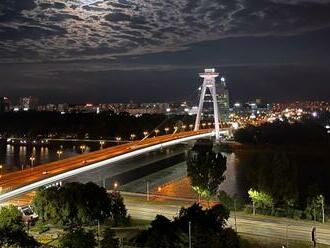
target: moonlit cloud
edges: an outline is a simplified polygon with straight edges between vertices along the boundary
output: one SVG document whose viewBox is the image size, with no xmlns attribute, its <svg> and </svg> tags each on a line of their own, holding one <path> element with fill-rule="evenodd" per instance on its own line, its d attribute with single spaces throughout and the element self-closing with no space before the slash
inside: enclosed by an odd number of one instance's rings
<svg viewBox="0 0 330 248">
<path fill-rule="evenodd" d="M 278 0 L 264 0 L 255 5 L 253 0 L 168 0 L 164 1 L 156 0 L 117 0 L 113 1 L 105 0 L 23 0 L 5 0 L 0 5 L 0 63 L 34 62 L 45 61 L 68 61 L 102 59 L 108 59 L 113 60 L 124 55 L 139 55 L 169 51 L 178 51 L 186 49 L 192 44 L 208 40 L 213 40 L 231 37 L 273 35 L 288 35 L 298 32 L 316 29 L 329 25 L 330 21 L 329 11 L 330 7 L 327 0 L 290 0 L 286 1 Z M 285 1 L 293 6 L 302 3 L 314 4 L 307 9 L 302 5 L 298 7 L 281 7 Z M 324 8 L 324 13 L 317 12 L 319 16 L 313 16 L 313 8 Z M 308 18 L 308 22 L 303 21 L 310 16 L 314 18 Z"/>
</svg>

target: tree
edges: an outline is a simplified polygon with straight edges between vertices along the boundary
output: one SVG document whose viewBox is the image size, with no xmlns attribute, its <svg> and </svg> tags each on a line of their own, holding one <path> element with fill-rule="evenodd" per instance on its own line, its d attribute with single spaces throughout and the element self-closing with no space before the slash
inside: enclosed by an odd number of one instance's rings
<svg viewBox="0 0 330 248">
<path fill-rule="evenodd" d="M 22 220 L 22 214 L 14 205 L 10 205 L 8 206 L 2 206 L 0 209 L 0 229 L 7 229 L 18 230 L 22 230 L 24 227 Z"/>
<path fill-rule="evenodd" d="M 110 200 L 110 217 L 113 221 L 114 226 L 115 225 L 122 224 L 127 224 L 129 221 L 129 216 L 127 216 L 127 211 L 126 207 L 124 203 L 123 197 L 121 196 L 119 192 L 112 192 L 108 194 L 108 196 Z"/>
<path fill-rule="evenodd" d="M 220 204 L 204 210 L 199 204 L 194 204 L 190 207 L 181 209 L 178 216 L 172 221 L 163 216 L 157 216 L 155 220 L 151 223 L 151 227 L 136 237 L 136 244 L 143 247 L 162 247 L 166 248 L 175 247 L 187 247 L 189 235 L 188 230 L 190 224 L 191 230 L 192 246 L 201 248 L 218 247 L 239 248 L 239 242 L 237 234 L 229 228 L 226 228 L 226 223 L 229 217 L 229 211 L 227 208 Z"/>
<path fill-rule="evenodd" d="M 194 146 L 192 150 L 189 154 L 187 161 L 188 168 L 187 169 L 188 175 L 191 180 L 192 187 L 199 195 L 199 196 L 207 198 L 209 200 L 211 196 L 216 194 L 220 185 L 225 179 L 224 173 L 226 170 L 226 158 L 221 153 L 217 153 L 213 151 L 213 144 L 209 142 L 203 141 L 198 141 Z"/>
<path fill-rule="evenodd" d="M 93 183 L 82 184 L 80 183 L 68 183 L 61 187 L 51 187 L 38 190 L 36 195 L 33 200 L 33 205 L 41 220 L 44 221 L 60 225 L 70 226 L 94 224 L 96 220 L 103 221 L 107 218 L 111 218 L 115 224 L 130 220 L 127 217 L 127 211 L 123 202 L 123 199 L 119 193 L 114 193 L 108 194 L 105 189 Z"/>
<path fill-rule="evenodd" d="M 119 239 L 117 238 L 115 238 L 115 232 L 109 228 L 106 228 L 103 232 L 103 238 L 100 243 L 101 247 L 102 248 L 119 248 Z"/>
<path fill-rule="evenodd" d="M 3 247 L 27 247 L 25 248 L 39 247 L 38 243 L 24 231 L 24 226 L 22 222 L 22 215 L 20 211 L 13 205 L 5 206 L 0 208 L 0 246 Z"/>
<path fill-rule="evenodd" d="M 151 226 L 148 230 L 144 231 L 140 234 L 135 237 L 134 242 L 137 245 L 143 247 L 158 248 L 169 248 L 174 247 L 183 248 L 187 246 L 187 241 L 188 241 L 187 237 L 175 224 L 165 217 L 158 214 L 155 219 L 151 222 Z"/>
<path fill-rule="evenodd" d="M 271 196 L 263 192 L 259 192 L 255 190 L 251 189 L 248 192 L 249 196 L 252 201 L 253 205 L 253 214 L 257 213 L 256 212 L 256 208 L 269 208 L 273 206 L 273 200 Z"/>
<path fill-rule="evenodd" d="M 324 196 L 320 194 L 318 195 L 313 196 L 315 197 L 309 197 L 307 200 L 307 205 L 305 211 L 306 217 L 313 220 L 322 220 L 323 223 L 324 219 Z"/>
<path fill-rule="evenodd" d="M 228 209 L 233 210 L 241 210 L 244 208 L 245 204 L 244 199 L 243 199 L 239 196 L 236 194 L 232 196 L 228 195 L 225 191 L 219 191 L 218 198 L 221 204 L 222 204 L 228 208 Z"/>
<path fill-rule="evenodd" d="M 87 232 L 80 228 L 78 229 L 72 229 L 67 233 L 59 239 L 59 246 L 63 248 L 91 248 L 96 246 L 96 241 L 93 233 L 91 232 Z"/>
</svg>

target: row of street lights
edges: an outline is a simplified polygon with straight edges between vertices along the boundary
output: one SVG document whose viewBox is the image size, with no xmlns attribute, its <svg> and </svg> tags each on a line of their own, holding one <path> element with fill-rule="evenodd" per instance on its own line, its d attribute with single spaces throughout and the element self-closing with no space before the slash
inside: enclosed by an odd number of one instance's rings
<svg viewBox="0 0 330 248">
<path fill-rule="evenodd" d="M 185 131 L 188 126 L 191 132 L 192 131 L 194 127 L 193 123 L 188 125 L 181 125 L 181 129 Z M 135 140 L 136 136 L 135 132 L 130 135 L 130 140 L 133 141 Z M 160 129 L 156 129 L 152 131 L 155 133 L 155 137 L 156 135 L 157 137 L 160 132 Z M 213 124 L 211 123 L 202 123 L 202 127 L 205 128 L 206 126 L 210 126 Z M 169 126 L 164 128 L 165 134 L 168 134 L 170 130 Z M 144 138 L 146 138 L 149 134 L 149 132 L 147 131 L 143 131 Z M 180 130 L 179 129 L 179 127 L 177 126 L 175 126 L 173 127 L 174 131 Z M 121 140 L 121 137 L 116 137 L 116 140 L 117 142 Z"/>
</svg>

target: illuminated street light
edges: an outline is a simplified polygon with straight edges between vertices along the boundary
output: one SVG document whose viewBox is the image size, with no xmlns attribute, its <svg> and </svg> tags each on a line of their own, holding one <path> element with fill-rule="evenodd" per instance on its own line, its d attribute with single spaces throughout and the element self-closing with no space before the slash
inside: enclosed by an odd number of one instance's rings
<svg viewBox="0 0 330 248">
<path fill-rule="evenodd" d="M 116 181 L 114 184 L 114 189 L 116 190 L 118 186 L 118 183 Z"/>
<path fill-rule="evenodd" d="M 211 121 L 210 123 L 209 121 L 207 125 L 210 127 L 212 125 Z"/>
<path fill-rule="evenodd" d="M 117 144 L 119 144 L 121 140 L 121 137 L 117 136 L 119 137 L 116 137 Z"/>
<path fill-rule="evenodd" d="M 131 134 L 130 137 L 130 138 L 133 142 L 136 136 L 135 134 Z"/>
<path fill-rule="evenodd" d="M 168 133 L 169 129 L 167 126 L 164 130 L 165 130 L 166 134 Z"/>
<path fill-rule="evenodd" d="M 193 126 L 193 124 L 190 124 L 189 127 L 189 128 L 192 132 Z"/>
<path fill-rule="evenodd" d="M 63 152 L 62 150 L 58 150 L 57 153 L 59 161 L 61 158 L 61 154 L 62 156 Z"/>
<path fill-rule="evenodd" d="M 0 175 L 2 176 L 3 165 L 1 163 L 0 168 L 0 172 L 1 174 Z"/>
<path fill-rule="evenodd" d="M 103 146 L 105 143 L 105 141 L 101 141 L 99 142 L 101 147 L 102 149 L 103 147 Z"/>
<path fill-rule="evenodd" d="M 186 125 L 182 125 L 182 129 L 185 130 L 187 126 Z"/>
<path fill-rule="evenodd" d="M 158 192 L 161 192 L 162 189 L 159 185 L 158 190 Z"/>
<path fill-rule="evenodd" d="M 34 165 L 35 158 L 36 157 L 32 156 L 30 158 L 31 163 L 31 167 L 35 166 Z"/>
<path fill-rule="evenodd" d="M 148 135 L 148 131 L 144 131 L 143 134 L 145 137 L 145 139 Z"/>
<path fill-rule="evenodd" d="M 159 129 L 155 129 L 155 132 L 154 130 L 156 137 L 158 135 L 159 131 Z"/>
<path fill-rule="evenodd" d="M 81 145 L 80 148 L 81 152 L 83 153 L 85 151 L 86 147 L 85 145 Z"/>
<path fill-rule="evenodd" d="M 205 128 L 206 124 L 207 123 L 202 123 L 202 127 Z"/>
</svg>

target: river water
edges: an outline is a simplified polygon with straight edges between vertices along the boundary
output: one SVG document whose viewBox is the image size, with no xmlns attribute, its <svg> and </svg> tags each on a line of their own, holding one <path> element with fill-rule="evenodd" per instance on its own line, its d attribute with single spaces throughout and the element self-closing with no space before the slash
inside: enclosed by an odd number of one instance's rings
<svg viewBox="0 0 330 248">
<path fill-rule="evenodd" d="M 64 144 L 58 143 L 60 144 L 54 144 L 50 146 L 36 147 L 29 146 L 9 145 L 4 144 L 0 145 L 0 163 L 2 166 L 2 173 L 5 174 L 6 173 L 24 169 L 29 168 L 32 166 L 36 166 L 61 159 L 70 157 L 75 156 L 79 154 L 85 153 L 99 149 L 100 147 L 96 145 L 86 145 L 84 150 L 80 150 L 80 144 L 72 145 Z M 63 151 L 59 156 L 57 153 L 57 151 Z M 29 159 L 32 157 L 36 158 L 32 161 Z"/>
</svg>

